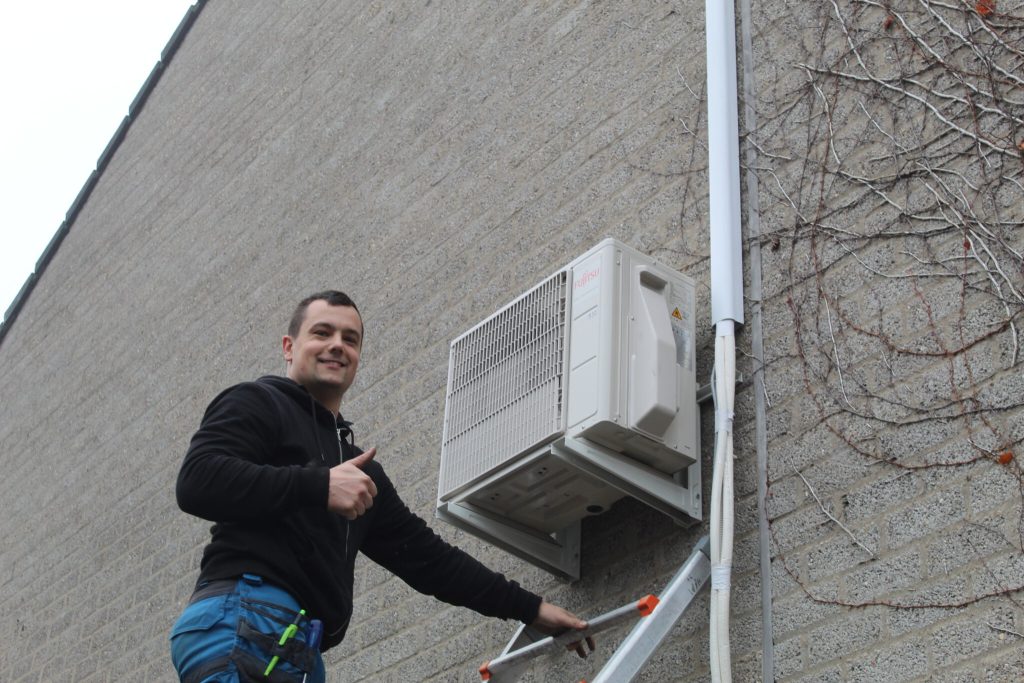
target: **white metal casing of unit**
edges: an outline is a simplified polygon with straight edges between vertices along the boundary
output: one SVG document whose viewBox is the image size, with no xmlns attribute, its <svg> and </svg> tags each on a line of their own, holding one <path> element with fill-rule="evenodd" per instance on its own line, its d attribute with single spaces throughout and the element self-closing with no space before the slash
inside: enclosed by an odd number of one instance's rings
<svg viewBox="0 0 1024 683">
<path fill-rule="evenodd" d="M 453 341 L 450 355 L 437 516 L 561 576 L 578 577 L 579 519 L 603 511 L 624 495 L 631 495 L 684 523 L 701 517 L 698 419 L 694 367 L 694 285 L 690 279 L 620 242 L 608 238 Z"/>
<path fill-rule="evenodd" d="M 608 239 L 569 265 L 572 279 L 567 423 L 567 436 L 584 438 L 630 456 L 662 472 L 673 473 L 698 459 L 696 389 L 694 361 L 694 284 L 689 278 L 622 244 Z"/>
</svg>

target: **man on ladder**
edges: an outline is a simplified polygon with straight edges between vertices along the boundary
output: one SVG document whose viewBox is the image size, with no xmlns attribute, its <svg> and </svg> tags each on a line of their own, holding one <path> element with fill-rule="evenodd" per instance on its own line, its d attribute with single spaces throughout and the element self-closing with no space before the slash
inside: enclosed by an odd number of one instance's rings
<svg viewBox="0 0 1024 683">
<path fill-rule="evenodd" d="M 341 417 L 339 404 L 355 378 L 364 337 L 363 321 L 352 299 L 339 291 L 325 291 L 308 297 L 298 304 L 282 344 L 287 376 L 268 376 L 226 389 L 209 405 L 181 466 L 176 489 L 179 506 L 186 512 L 214 522 L 194 593 L 171 633 L 171 658 L 182 681 L 193 683 L 208 681 L 324 681 L 325 675 L 321 653 L 342 642 L 352 613 L 354 562 L 360 551 L 419 591 L 490 616 L 523 621 L 548 631 L 583 630 L 587 624 L 566 610 L 546 602 L 441 539 L 402 502 L 371 447 L 367 452 L 355 446 L 350 424 Z M 570 646 L 585 657 L 580 640 Z"/>
</svg>

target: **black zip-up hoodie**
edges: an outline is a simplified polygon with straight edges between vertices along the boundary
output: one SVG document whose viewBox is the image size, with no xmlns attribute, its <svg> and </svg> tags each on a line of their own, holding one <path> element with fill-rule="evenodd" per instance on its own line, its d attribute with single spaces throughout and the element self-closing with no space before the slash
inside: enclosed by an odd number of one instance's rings
<svg viewBox="0 0 1024 683">
<path fill-rule="evenodd" d="M 323 652 L 342 641 L 352 613 L 354 561 L 358 550 L 400 577 L 414 589 L 491 617 L 512 618 L 528 623 L 535 619 L 542 599 L 492 571 L 461 550 L 446 543 L 405 506 L 380 464 L 374 461 L 363 467 L 378 489 L 372 508 L 353 522 L 327 510 L 329 468 L 362 452 L 351 444 L 349 424 L 336 417 L 297 383 L 285 377 L 268 376 L 224 390 L 208 407 L 179 472 L 176 490 L 178 503 L 183 511 L 214 522 L 211 541 L 204 550 L 198 583 L 253 573 L 291 592 L 311 617 L 324 621 Z"/>
</svg>

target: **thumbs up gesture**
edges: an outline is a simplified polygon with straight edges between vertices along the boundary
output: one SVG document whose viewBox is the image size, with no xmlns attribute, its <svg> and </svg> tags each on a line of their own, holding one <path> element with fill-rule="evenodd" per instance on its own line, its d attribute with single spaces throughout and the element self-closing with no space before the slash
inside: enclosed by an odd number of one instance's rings
<svg viewBox="0 0 1024 683">
<path fill-rule="evenodd" d="M 377 494 L 377 489 L 372 479 L 363 471 L 363 467 L 373 460 L 376 454 L 376 448 L 372 448 L 345 462 L 330 469 L 327 508 L 332 511 L 342 515 L 347 519 L 353 520 L 364 514 L 373 504 L 373 499 Z"/>
</svg>

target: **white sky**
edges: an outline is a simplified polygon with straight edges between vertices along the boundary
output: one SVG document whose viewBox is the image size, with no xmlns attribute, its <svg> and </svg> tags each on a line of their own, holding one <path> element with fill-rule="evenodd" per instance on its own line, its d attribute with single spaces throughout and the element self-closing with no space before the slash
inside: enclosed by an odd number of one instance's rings
<svg viewBox="0 0 1024 683">
<path fill-rule="evenodd" d="M 0 110 L 0 317 L 6 312 L 95 166 L 97 161 L 193 0 L 55 0 L 8 3 L 0 27 L 0 83 L 4 103 Z"/>
</svg>

